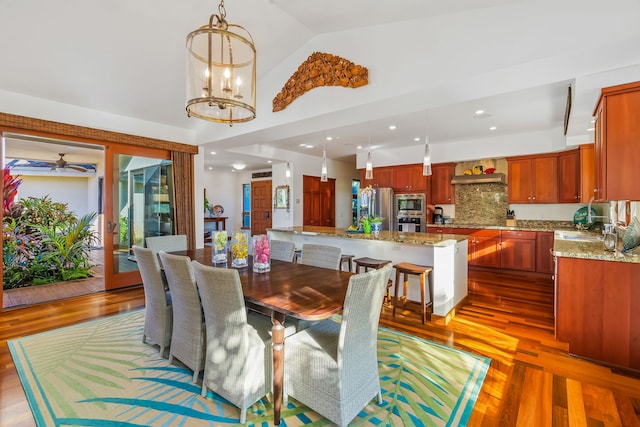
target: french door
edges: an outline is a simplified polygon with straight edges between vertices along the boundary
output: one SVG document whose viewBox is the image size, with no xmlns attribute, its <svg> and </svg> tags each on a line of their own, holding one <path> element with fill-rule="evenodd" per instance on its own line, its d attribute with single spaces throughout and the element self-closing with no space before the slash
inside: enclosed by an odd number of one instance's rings
<svg viewBox="0 0 640 427">
<path fill-rule="evenodd" d="M 141 279 L 132 250 L 132 245 L 145 246 L 145 237 L 174 234 L 174 210 L 173 171 L 168 150 L 116 145 L 108 145 L 105 150 L 105 174 L 104 201 L 105 208 L 104 227 L 104 259 L 105 289 L 110 290 L 141 283 Z"/>
</svg>

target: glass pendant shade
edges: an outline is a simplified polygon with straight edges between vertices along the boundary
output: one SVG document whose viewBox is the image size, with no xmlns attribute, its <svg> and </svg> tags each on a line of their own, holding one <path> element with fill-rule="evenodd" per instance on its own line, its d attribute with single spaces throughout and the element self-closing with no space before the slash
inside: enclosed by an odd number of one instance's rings
<svg viewBox="0 0 640 427">
<path fill-rule="evenodd" d="M 430 147 L 428 141 L 428 137 L 426 137 L 425 140 L 425 149 L 423 163 L 423 176 L 431 176 L 432 174 L 431 161 L 430 151 Z"/>
<path fill-rule="evenodd" d="M 223 0 L 218 7 L 220 15 L 212 14 L 208 24 L 189 33 L 186 40 L 187 60 L 187 96 L 186 107 L 187 115 L 209 121 L 233 124 L 252 120 L 256 116 L 255 112 L 256 96 L 255 92 L 256 64 L 256 52 L 251 35 L 241 26 L 230 24 L 225 20 L 226 13 Z"/>
<path fill-rule="evenodd" d="M 367 157 L 366 167 L 365 172 L 365 179 L 373 179 L 373 170 L 371 158 L 371 153 L 369 150 Z"/>
<path fill-rule="evenodd" d="M 290 163 L 288 162 L 287 161 L 285 173 L 285 178 L 291 178 L 291 172 Z"/>
<path fill-rule="evenodd" d="M 327 172 L 326 155 L 326 151 L 327 150 L 323 149 L 323 157 L 321 171 L 321 182 L 327 182 Z"/>
</svg>

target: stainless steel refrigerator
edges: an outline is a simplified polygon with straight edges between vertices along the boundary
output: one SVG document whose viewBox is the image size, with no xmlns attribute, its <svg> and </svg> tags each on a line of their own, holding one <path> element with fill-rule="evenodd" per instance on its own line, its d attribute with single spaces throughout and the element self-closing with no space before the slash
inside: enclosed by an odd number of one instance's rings
<svg viewBox="0 0 640 427">
<path fill-rule="evenodd" d="M 394 201 L 394 192 L 393 188 L 375 188 L 376 194 L 375 192 L 373 207 L 373 214 L 384 218 L 382 225 L 382 230 L 393 230 L 396 223 Z"/>
</svg>

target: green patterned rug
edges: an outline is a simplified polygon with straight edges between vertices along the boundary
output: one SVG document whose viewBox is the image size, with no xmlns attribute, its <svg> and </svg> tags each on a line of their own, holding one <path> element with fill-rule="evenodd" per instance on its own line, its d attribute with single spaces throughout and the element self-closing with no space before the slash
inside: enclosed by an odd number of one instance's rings
<svg viewBox="0 0 640 427">
<path fill-rule="evenodd" d="M 190 384 L 192 373 L 159 357 L 158 347 L 141 343 L 144 311 L 140 310 L 9 341 L 10 351 L 38 426 L 215 426 L 238 423 L 239 409 L 210 392 L 206 399 L 200 396 L 200 386 Z M 379 369 L 384 403 L 379 407 L 375 399 L 361 412 L 351 425 L 400 426 L 465 426 L 468 420 L 490 363 L 489 359 L 380 327 L 378 338 Z M 314 425 L 323 426 L 332 423 L 290 398 L 288 407 L 282 409 L 282 426 Z M 247 413 L 247 425 L 271 425 L 273 420 L 272 404 L 266 398 L 251 407 Z"/>
</svg>

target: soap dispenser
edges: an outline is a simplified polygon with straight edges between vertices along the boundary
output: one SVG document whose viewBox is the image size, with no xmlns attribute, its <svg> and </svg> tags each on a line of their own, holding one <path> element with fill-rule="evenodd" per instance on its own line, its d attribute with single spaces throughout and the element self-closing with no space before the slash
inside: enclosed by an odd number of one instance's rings
<svg viewBox="0 0 640 427">
<path fill-rule="evenodd" d="M 604 238 L 603 242 L 604 246 L 604 250 L 608 252 L 615 252 L 617 243 L 617 235 L 615 229 L 615 224 L 611 223 L 604 225 Z"/>
</svg>

